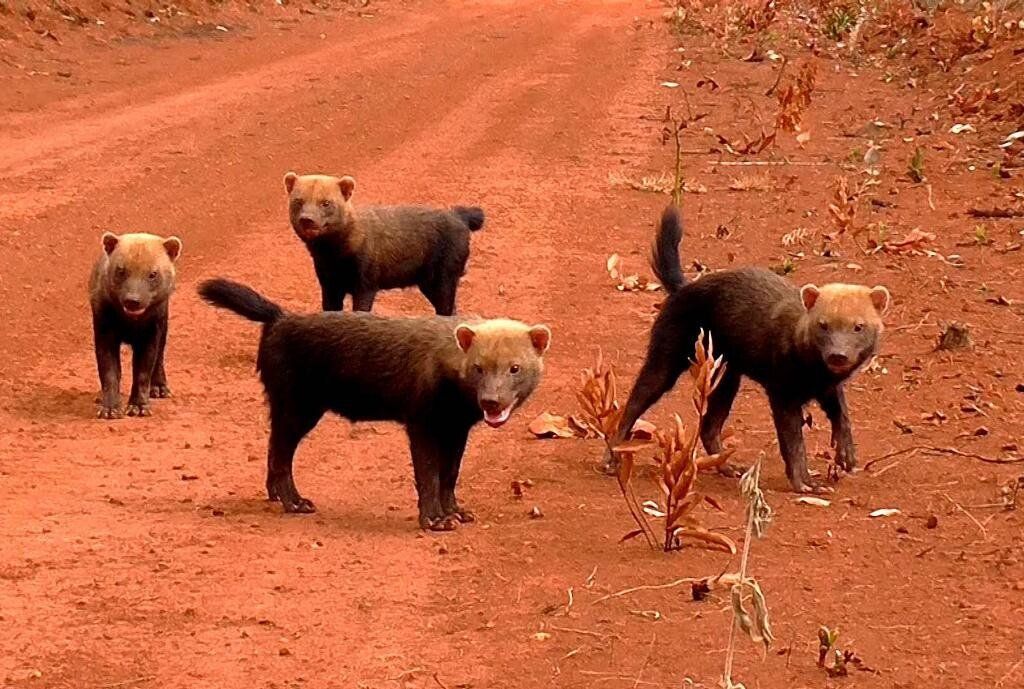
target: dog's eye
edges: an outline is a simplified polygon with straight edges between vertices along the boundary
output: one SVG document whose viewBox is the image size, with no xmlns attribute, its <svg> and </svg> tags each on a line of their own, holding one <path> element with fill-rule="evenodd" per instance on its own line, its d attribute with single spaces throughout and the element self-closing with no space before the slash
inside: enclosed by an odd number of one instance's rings
<svg viewBox="0 0 1024 689">
<path fill-rule="evenodd" d="M 820 320 L 818 324 L 819 328 L 823 331 L 827 331 L 828 329 L 828 324 L 825 320 Z"/>
<path fill-rule="evenodd" d="M 115 276 L 120 279 L 127 277 L 127 272 L 126 268 L 122 267 L 118 267 L 115 272 Z"/>
<path fill-rule="evenodd" d="M 153 280 L 157 279 L 158 275 L 158 272 L 154 270 L 149 273 L 149 280 Z"/>
<path fill-rule="evenodd" d="M 854 325 L 853 331 L 858 333 L 863 331 L 864 327 L 864 324 L 859 322 Z"/>
<path fill-rule="evenodd" d="M 328 209 L 333 205 L 331 201 L 327 200 L 321 200 L 319 206 L 324 209 Z"/>
<path fill-rule="evenodd" d="M 474 371 L 478 374 L 483 374 L 483 368 L 482 366 L 477 364 L 478 365 L 474 365 Z"/>
<path fill-rule="evenodd" d="M 518 374 L 520 371 L 520 366 L 517 364 L 512 364 L 510 368 L 510 373 L 513 374 Z"/>
</svg>

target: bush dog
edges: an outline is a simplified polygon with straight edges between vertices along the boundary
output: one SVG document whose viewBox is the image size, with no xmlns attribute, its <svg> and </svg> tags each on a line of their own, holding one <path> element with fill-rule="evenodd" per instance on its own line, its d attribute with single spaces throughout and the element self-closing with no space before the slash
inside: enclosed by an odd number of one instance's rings
<svg viewBox="0 0 1024 689">
<path fill-rule="evenodd" d="M 820 492 L 827 489 L 809 474 L 802 431 L 804 405 L 816 399 L 830 421 L 837 465 L 850 472 L 856 464 L 855 447 L 843 389 L 844 383 L 877 353 L 883 329 L 882 318 L 891 300 L 887 288 L 844 284 L 806 285 L 798 289 L 768 269 L 742 268 L 712 273 L 688 284 L 680 268 L 679 245 L 683 235 L 679 210 L 671 204 L 663 213 L 653 250 L 652 267 L 669 294 L 652 328 L 646 358 L 626 404 L 622 424 L 611 447 L 622 442 L 638 418 L 672 387 L 689 364 L 700 329 L 712 335 L 715 353 L 724 355 L 726 373 L 710 399 L 700 431 L 702 443 L 709 454 L 722 452 L 721 432 L 744 375 L 759 383 L 767 392 L 788 479 L 797 492 Z M 605 453 L 605 470 L 615 470 L 613 454 Z"/>
<path fill-rule="evenodd" d="M 437 315 L 454 315 L 458 283 L 469 257 L 470 233 L 483 228 L 484 214 L 480 208 L 457 206 L 446 210 L 415 206 L 391 206 L 355 208 L 351 201 L 355 188 L 355 180 L 349 176 L 304 175 L 288 172 L 283 179 L 289 198 L 289 214 L 292 227 L 311 255 L 322 294 L 322 308 L 326 311 L 343 310 L 344 297 L 351 294 L 353 311 L 371 311 L 377 291 L 416 286 L 433 306 Z"/>
<path fill-rule="evenodd" d="M 455 488 L 469 432 L 481 419 L 494 428 L 502 425 L 539 385 L 551 333 L 545 325 L 531 326 L 512 320 L 459 321 L 448 317 L 386 318 L 364 313 L 290 314 L 246 286 L 224 279 L 211 279 L 200 284 L 199 293 L 207 302 L 263 324 L 256 363 L 269 404 L 270 430 L 266 487 L 269 499 L 281 501 L 286 512 L 314 513 L 314 503 L 298 494 L 292 475 L 293 456 L 298 445 L 328 410 L 352 421 L 394 421 L 404 425 L 409 439 L 418 499 L 420 527 L 432 530 L 449 530 L 473 517 L 456 501 Z"/>
<path fill-rule="evenodd" d="M 170 397 L 164 363 L 164 355 L 167 338 L 169 300 L 175 285 L 175 262 L 182 252 L 182 241 L 176 237 L 165 238 L 145 233 L 115 234 L 108 232 L 102 235 L 103 251 L 92 272 L 89 289 L 93 321 L 95 351 L 101 387 L 99 418 L 112 419 L 122 416 L 120 401 L 121 365 L 120 354 L 121 344 L 131 346 L 133 379 L 126 413 L 130 416 L 147 416 L 151 413 L 149 399 Z"/>
</svg>

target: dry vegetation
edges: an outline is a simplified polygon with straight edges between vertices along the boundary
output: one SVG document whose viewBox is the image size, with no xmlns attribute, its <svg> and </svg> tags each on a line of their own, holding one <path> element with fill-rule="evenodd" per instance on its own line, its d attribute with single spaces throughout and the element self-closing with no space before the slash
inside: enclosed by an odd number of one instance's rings
<svg viewBox="0 0 1024 689">
<path fill-rule="evenodd" d="M 683 117 L 666 108 L 660 142 L 671 145 L 674 170 L 630 186 L 672 195 L 678 204 L 692 156 L 713 157 L 712 170 L 730 173 L 724 190 L 743 194 L 788 193 L 792 184 L 776 173 L 787 168 L 838 169 L 818 185 L 828 197 L 806 214 L 807 224 L 782 233 L 778 273 L 793 273 L 801 261 L 819 257 L 852 282 L 872 259 L 909 271 L 925 260 L 924 269 L 964 269 L 968 263 L 953 246 L 1006 254 L 1020 251 L 1024 227 L 1014 226 L 1008 239 L 994 240 L 991 233 L 1007 231 L 993 221 L 1024 219 L 1024 2 L 915 2 L 892 0 L 735 0 L 727 2 L 680 0 L 665 15 L 671 29 L 682 37 L 680 52 L 685 54 L 690 36 L 711 37 L 723 61 L 770 64 L 776 75 L 770 88 L 741 99 L 721 73 L 700 71 L 691 88 L 680 86 Z M 698 457 L 698 429 L 708 398 L 728 363 L 714 358 L 711 337 L 701 335 L 690 372 L 695 417 L 688 426 L 677 413 L 671 426 L 614 448 L 620 459 L 618 485 L 635 526 L 622 540 L 642 539 L 653 548 L 671 552 L 696 541 L 735 554 L 735 542 L 701 524 L 702 506 L 720 510 L 718 502 L 699 489 L 700 471 L 727 457 Z M 816 110 L 823 86 L 823 65 L 837 73 L 876 69 L 885 83 L 901 83 L 911 105 L 856 123 L 823 120 Z M 744 589 L 747 549 L 758 532 L 754 505 L 765 505 L 756 485 L 760 459 L 742 482 L 750 517 L 741 566 L 732 595 L 736 627 L 767 647 L 772 637 L 764 599 L 755 583 Z M 580 403 L 596 436 L 611 438 L 621 416 L 614 373 L 602 362 L 584 374 Z M 994 199 L 960 211 L 975 221 L 965 239 L 952 240 L 936 230 L 934 218 L 940 213 L 954 214 L 949 174 L 984 170 Z M 857 672 L 875 673 L 832 627 L 820 627 L 818 667 L 831 679 Z M 979 337 L 966 322 L 938 323 L 924 335 L 934 355 L 975 349 Z M 915 445 L 881 459 L 924 453 L 997 464 L 1024 463 L 1017 442 L 1007 442 L 997 457 L 957 447 Z M 859 142 L 841 161 L 827 153 L 801 157 L 813 136 L 819 140 Z M 1002 483 L 994 507 L 1017 510 L 1024 490 L 1024 476 Z M 1019 302 L 994 294 L 984 300 L 1013 313 L 1006 335 L 1019 336 Z M 706 103 L 716 95 L 745 117 L 718 118 Z M 925 209 L 915 215 L 891 212 L 908 196 Z M 655 475 L 663 500 L 646 500 L 647 473 Z M 917 372 L 929 365 L 920 360 L 903 375 L 908 389 L 918 384 Z M 978 426 L 957 439 L 988 437 L 989 427 Z M 739 687 L 731 678 L 732 642 L 722 686 Z M 945 293 L 963 286 L 955 278 L 940 278 Z M 984 536 L 986 526 L 958 503 L 951 503 L 975 523 Z M 929 320 L 929 308 L 920 322 L 897 327 L 915 332 Z M 936 425 L 949 421 L 945 413 L 921 416 Z M 874 519 L 899 514 L 899 510 L 882 509 L 870 513 Z M 694 578 L 694 591 L 722 578 Z M 640 458 L 651 449 L 655 453 L 650 473 Z M 889 373 L 876 360 L 868 372 L 881 377 Z M 720 224 L 716 237 L 727 241 L 733 233 Z M 676 70 L 686 73 L 693 60 L 685 55 Z M 831 502 L 805 497 L 805 504 L 827 507 Z M 905 435 L 915 432 L 909 425 L 895 422 Z M 849 252 L 865 263 L 847 262 Z M 702 109 L 695 115 L 690 100 Z"/>
</svg>

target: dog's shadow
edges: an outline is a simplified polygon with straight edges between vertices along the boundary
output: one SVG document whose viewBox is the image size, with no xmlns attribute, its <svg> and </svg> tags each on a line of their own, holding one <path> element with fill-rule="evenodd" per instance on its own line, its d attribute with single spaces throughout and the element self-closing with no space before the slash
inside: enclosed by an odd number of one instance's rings
<svg viewBox="0 0 1024 689">
<path fill-rule="evenodd" d="M 314 528 L 322 536 L 350 536 L 354 534 L 400 536 L 414 536 L 419 532 L 416 519 L 409 514 L 398 512 L 382 515 L 363 510 L 354 505 L 348 510 L 344 504 L 317 504 L 317 512 L 309 514 L 286 514 L 279 503 L 264 499 L 248 497 L 227 497 L 208 501 L 200 508 L 191 510 L 201 519 L 224 520 L 238 524 L 244 522 L 250 528 L 281 530 L 302 525 Z M 166 506 L 170 511 L 180 510 L 182 504 L 172 500 Z"/>
<path fill-rule="evenodd" d="M 96 418 L 99 396 L 99 390 L 72 389 L 44 383 L 32 385 L 27 391 L 13 395 L 6 408 L 14 415 L 32 421 L 50 421 L 65 422 Z"/>
</svg>

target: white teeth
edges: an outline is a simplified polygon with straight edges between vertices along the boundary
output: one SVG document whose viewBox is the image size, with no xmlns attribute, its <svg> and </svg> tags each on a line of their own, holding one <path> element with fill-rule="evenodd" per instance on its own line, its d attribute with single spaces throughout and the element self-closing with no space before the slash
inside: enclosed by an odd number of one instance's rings
<svg viewBox="0 0 1024 689">
<path fill-rule="evenodd" d="M 514 402 L 497 414 L 494 414 L 486 412 L 484 413 L 485 421 L 492 425 L 499 425 L 505 423 L 510 417 L 514 406 Z"/>
</svg>

